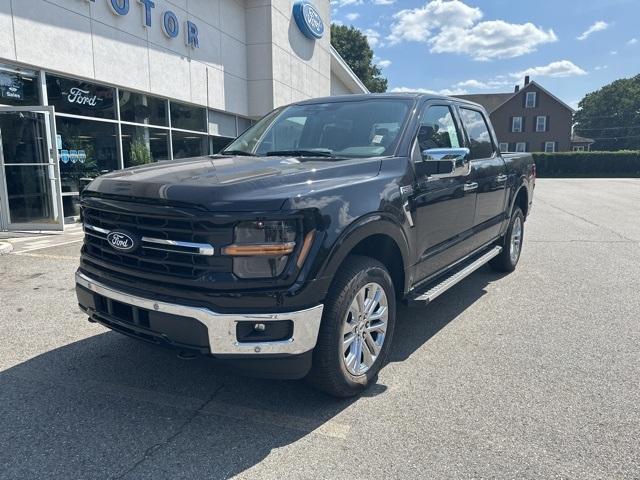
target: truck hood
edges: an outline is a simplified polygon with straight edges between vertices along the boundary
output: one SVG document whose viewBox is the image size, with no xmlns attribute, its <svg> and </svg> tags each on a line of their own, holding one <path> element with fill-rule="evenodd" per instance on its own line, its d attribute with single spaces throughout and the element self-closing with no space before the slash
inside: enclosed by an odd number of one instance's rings
<svg viewBox="0 0 640 480">
<path fill-rule="evenodd" d="M 380 168 L 380 159 L 323 160 L 285 157 L 202 157 L 162 162 L 141 167 L 135 167 L 107 174 L 97 178 L 87 187 L 86 192 L 192 204 L 209 210 L 226 211 L 277 211 L 290 199 L 302 200 L 309 194 L 364 180 L 376 176 Z"/>
</svg>

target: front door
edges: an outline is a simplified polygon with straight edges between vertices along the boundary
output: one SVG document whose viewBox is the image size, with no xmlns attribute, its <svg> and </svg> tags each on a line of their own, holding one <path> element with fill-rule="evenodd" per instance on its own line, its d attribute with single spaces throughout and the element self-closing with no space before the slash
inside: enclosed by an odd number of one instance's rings
<svg viewBox="0 0 640 480">
<path fill-rule="evenodd" d="M 430 176 L 416 179 L 412 204 L 415 211 L 415 232 L 419 258 L 416 272 L 417 280 L 423 280 L 471 252 L 470 244 L 475 211 L 476 191 L 467 176 L 458 176 L 450 178 L 435 178 Z M 449 104 L 445 105 L 429 104 L 424 109 L 420 118 L 420 125 L 417 136 L 416 145 L 420 152 L 433 148 L 458 148 L 464 146 L 463 138 L 457 122 L 453 106 Z"/>
<path fill-rule="evenodd" d="M 64 225 L 61 200 L 57 151 L 53 142 L 55 138 L 55 126 L 52 107 L 0 107 L 0 230 L 62 230 Z"/>
</svg>

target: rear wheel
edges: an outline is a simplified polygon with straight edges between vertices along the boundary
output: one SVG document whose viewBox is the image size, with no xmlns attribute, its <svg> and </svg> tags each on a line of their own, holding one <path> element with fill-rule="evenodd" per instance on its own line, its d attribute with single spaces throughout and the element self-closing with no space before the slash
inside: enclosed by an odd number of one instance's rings
<svg viewBox="0 0 640 480">
<path fill-rule="evenodd" d="M 511 217 L 508 229 L 503 239 L 502 244 L 503 249 L 501 253 L 490 261 L 491 267 L 498 271 L 505 272 L 511 272 L 515 270 L 521 254 L 524 234 L 524 216 L 520 208 L 516 207 Z"/>
<path fill-rule="evenodd" d="M 329 394 L 340 397 L 348 397 L 356 395 L 375 382 L 379 371 L 384 364 L 390 347 L 395 321 L 395 292 L 389 273 L 381 263 L 368 257 L 351 256 L 343 264 L 331 287 L 325 306 L 317 344 L 314 350 L 312 369 L 307 379 L 315 387 Z"/>
</svg>

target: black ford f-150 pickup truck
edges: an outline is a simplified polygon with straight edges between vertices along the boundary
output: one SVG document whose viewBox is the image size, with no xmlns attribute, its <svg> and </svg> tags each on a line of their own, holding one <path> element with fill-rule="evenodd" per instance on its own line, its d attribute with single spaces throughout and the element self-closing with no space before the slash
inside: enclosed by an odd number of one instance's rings
<svg viewBox="0 0 640 480">
<path fill-rule="evenodd" d="M 218 155 L 159 163 L 111 173 L 95 179 L 82 194 L 82 219 L 86 233 L 76 280 L 79 305 L 91 320 L 130 336 L 176 348 L 182 356 L 206 354 L 253 373 L 280 378 L 307 378 L 317 387 L 336 396 L 354 396 L 374 380 L 389 354 L 399 300 L 431 300 L 487 262 L 500 271 L 513 271 L 522 249 L 524 223 L 531 208 L 536 169 L 530 154 L 501 154 L 486 111 L 479 105 L 456 99 L 418 94 L 380 94 L 313 99 L 277 109 L 260 120 Z"/>
</svg>

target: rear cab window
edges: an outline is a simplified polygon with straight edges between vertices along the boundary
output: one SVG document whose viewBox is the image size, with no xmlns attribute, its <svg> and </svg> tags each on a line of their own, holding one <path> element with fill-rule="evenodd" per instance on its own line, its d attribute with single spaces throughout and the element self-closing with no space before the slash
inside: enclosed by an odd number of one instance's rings
<svg viewBox="0 0 640 480">
<path fill-rule="evenodd" d="M 460 107 L 459 109 L 462 122 L 469 138 L 470 158 L 472 161 L 474 159 L 489 158 L 493 156 L 495 151 L 488 125 L 484 116 L 480 111 L 471 109 L 464 107 Z"/>
</svg>

